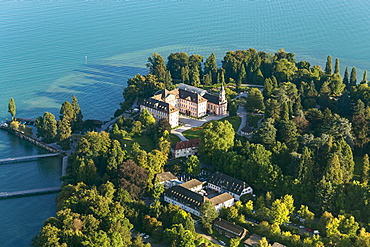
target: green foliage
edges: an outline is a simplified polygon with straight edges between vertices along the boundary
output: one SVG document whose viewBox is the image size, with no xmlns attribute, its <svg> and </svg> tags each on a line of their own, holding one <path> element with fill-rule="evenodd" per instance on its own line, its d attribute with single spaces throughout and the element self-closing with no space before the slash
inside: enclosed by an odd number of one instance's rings
<svg viewBox="0 0 370 247">
<path fill-rule="evenodd" d="M 156 76 L 159 80 L 164 80 L 166 76 L 166 68 L 164 60 L 162 56 L 161 56 L 157 53 L 153 53 L 151 57 L 148 58 L 148 63 L 146 64 L 151 74 Z"/>
<path fill-rule="evenodd" d="M 16 115 L 16 107 L 15 102 L 13 98 L 10 98 L 8 105 L 8 111 L 11 115 L 12 116 L 12 120 L 14 120 L 14 116 Z"/>
<path fill-rule="evenodd" d="M 35 125 L 37 129 L 37 136 L 43 138 L 43 140 L 47 143 L 52 142 L 55 140 L 57 133 L 57 123 L 53 114 L 52 114 L 48 112 L 44 113 L 43 117 L 38 117 L 35 122 Z"/>
<path fill-rule="evenodd" d="M 263 100 L 263 96 L 260 90 L 256 88 L 252 88 L 249 93 L 246 102 L 245 107 L 247 111 L 252 111 L 250 112 L 257 111 L 262 111 L 266 108 L 265 107 Z"/>
<path fill-rule="evenodd" d="M 226 151 L 230 149 L 234 144 L 234 140 L 235 132 L 231 124 L 227 121 L 215 121 L 217 122 L 212 122 L 205 127 L 200 140 L 199 150 L 205 155 L 208 156 L 212 153 L 216 151 Z"/>
<path fill-rule="evenodd" d="M 151 126 L 155 124 L 155 120 L 153 116 L 150 114 L 148 110 L 144 108 L 140 113 L 139 117 L 139 121 L 141 122 L 143 126 L 147 127 Z"/>
<path fill-rule="evenodd" d="M 238 105 L 237 105 L 235 101 L 230 101 L 228 106 L 229 115 L 230 117 L 234 117 L 237 116 Z"/>
<path fill-rule="evenodd" d="M 214 53 L 212 53 L 206 60 L 206 61 L 204 64 L 204 74 L 207 75 L 209 74 L 210 79 L 209 77 L 211 83 L 214 84 L 216 83 L 217 71 L 217 66 L 216 57 Z M 207 85 L 206 82 L 205 84 Z"/>
<path fill-rule="evenodd" d="M 210 224 L 217 218 L 218 214 L 215 208 L 210 200 L 205 200 L 202 204 L 199 209 L 200 215 L 201 213 L 201 221 L 203 225 Z"/>
<path fill-rule="evenodd" d="M 200 167 L 200 162 L 197 156 L 193 155 L 189 157 L 186 162 L 186 169 L 187 173 L 195 176 L 199 174 L 201 170 Z"/>
</svg>

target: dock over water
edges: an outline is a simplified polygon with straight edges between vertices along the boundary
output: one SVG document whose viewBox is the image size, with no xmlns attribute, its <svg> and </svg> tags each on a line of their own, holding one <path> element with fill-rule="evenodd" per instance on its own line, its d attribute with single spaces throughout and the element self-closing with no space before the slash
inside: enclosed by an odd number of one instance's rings
<svg viewBox="0 0 370 247">
<path fill-rule="evenodd" d="M 55 193 L 60 191 L 61 189 L 61 187 L 52 187 L 48 188 L 44 188 L 38 189 L 27 190 L 12 192 L 0 192 L 0 199 L 4 199 L 12 197 L 20 197 L 34 195 L 42 194 Z"/>
<path fill-rule="evenodd" d="M 10 158 L 0 159 L 0 164 L 8 163 L 12 163 L 26 161 L 33 160 L 41 158 L 57 156 L 60 154 L 58 153 L 53 153 L 49 154 L 45 154 L 39 155 L 28 156 L 18 157 Z"/>
</svg>

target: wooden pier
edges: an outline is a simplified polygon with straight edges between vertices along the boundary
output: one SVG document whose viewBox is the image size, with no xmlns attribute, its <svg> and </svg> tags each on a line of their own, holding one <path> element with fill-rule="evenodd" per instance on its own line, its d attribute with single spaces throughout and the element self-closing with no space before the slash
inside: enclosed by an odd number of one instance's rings
<svg viewBox="0 0 370 247">
<path fill-rule="evenodd" d="M 28 156 L 18 157 L 10 158 L 0 159 L 0 164 L 9 163 L 13 163 L 27 161 L 33 160 L 41 158 L 50 157 L 58 156 L 60 154 L 58 153 L 52 153 L 50 154 L 46 154 L 38 155 Z"/>
<path fill-rule="evenodd" d="M 61 189 L 61 187 L 52 187 L 48 188 L 34 189 L 21 191 L 11 192 L 0 192 L 0 199 L 4 199 L 14 197 L 19 197 L 35 195 L 43 194 L 56 193 L 60 191 Z"/>
</svg>

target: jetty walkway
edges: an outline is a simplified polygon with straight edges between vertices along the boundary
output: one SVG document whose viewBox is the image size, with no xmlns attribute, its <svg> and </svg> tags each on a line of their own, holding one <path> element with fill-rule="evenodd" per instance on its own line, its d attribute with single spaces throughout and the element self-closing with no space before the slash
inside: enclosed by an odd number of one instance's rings
<svg viewBox="0 0 370 247">
<path fill-rule="evenodd" d="M 51 187 L 47 188 L 35 189 L 27 190 L 12 192 L 0 192 L 0 199 L 4 199 L 12 197 L 20 197 L 33 195 L 42 194 L 55 193 L 60 191 L 61 189 L 61 187 Z"/>
<path fill-rule="evenodd" d="M 58 153 L 52 153 L 50 154 L 46 154 L 38 155 L 28 156 L 18 157 L 10 158 L 0 159 L 0 164 L 8 163 L 12 163 L 26 161 L 37 159 L 41 158 L 48 157 L 58 156 L 60 154 Z"/>
</svg>

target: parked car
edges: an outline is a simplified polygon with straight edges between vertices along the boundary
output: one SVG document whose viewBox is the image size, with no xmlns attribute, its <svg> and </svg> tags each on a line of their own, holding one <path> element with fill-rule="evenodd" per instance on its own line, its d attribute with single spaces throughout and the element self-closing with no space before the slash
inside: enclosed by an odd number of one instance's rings
<svg viewBox="0 0 370 247">
<path fill-rule="evenodd" d="M 145 239 L 147 239 L 151 236 L 147 235 L 146 235 L 142 238 Z"/>
<path fill-rule="evenodd" d="M 300 229 L 304 229 L 305 227 L 302 225 L 299 226 Z"/>
<path fill-rule="evenodd" d="M 307 231 L 312 232 L 313 230 L 314 229 L 306 228 Z"/>
<path fill-rule="evenodd" d="M 319 234 L 321 233 L 317 230 L 315 230 L 314 229 L 313 234 Z"/>
<path fill-rule="evenodd" d="M 146 233 L 140 233 L 141 238 L 142 237 L 146 235 Z"/>
<path fill-rule="evenodd" d="M 226 243 L 224 241 L 220 240 L 219 241 L 222 245 L 226 245 Z"/>
</svg>

